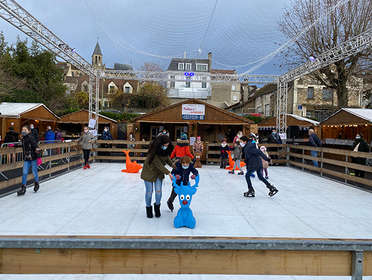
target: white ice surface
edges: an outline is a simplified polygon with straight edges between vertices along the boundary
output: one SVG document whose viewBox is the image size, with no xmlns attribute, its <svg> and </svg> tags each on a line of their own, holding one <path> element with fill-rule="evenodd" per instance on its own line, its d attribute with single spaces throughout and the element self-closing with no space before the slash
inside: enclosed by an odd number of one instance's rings
<svg viewBox="0 0 372 280">
<path fill-rule="evenodd" d="M 372 238 L 372 193 L 364 191 L 291 168 L 283 167 L 270 167 L 269 172 L 271 182 L 280 190 L 277 196 L 269 198 L 265 187 L 257 178 L 252 180 L 256 191 L 256 198 L 246 198 L 241 195 L 246 189 L 246 184 L 243 176 L 231 175 L 216 167 L 204 167 L 200 169 L 201 179 L 199 190 L 193 198 L 191 207 L 197 220 L 196 229 L 173 229 L 172 222 L 175 215 L 168 210 L 165 202 L 171 190 L 169 179 L 165 180 L 163 192 L 162 218 L 149 220 L 145 217 L 144 196 L 144 185 L 138 174 L 125 174 L 120 172 L 123 166 L 119 164 L 94 164 L 90 170 L 78 170 L 41 184 L 40 192 L 34 194 L 30 188 L 24 197 L 18 197 L 14 194 L 0 199 L 0 235 L 149 235 L 236 236 L 259 237 Z M 86 280 L 153 279 L 168 280 L 172 279 L 191 280 L 225 280 L 230 279 L 243 280 L 308 280 L 345 280 L 351 277 L 238 276 L 194 275 L 0 275 L 0 280 L 44 280 L 48 279 L 63 280 L 81 279 Z M 366 280 L 372 280 L 372 277 L 365 277 Z M 175 202 L 176 210 L 179 202 Z"/>
<path fill-rule="evenodd" d="M 191 207 L 197 220 L 196 229 L 175 229 L 172 224 L 175 214 L 167 209 L 166 200 L 171 190 L 170 180 L 166 178 L 163 185 L 162 217 L 150 219 L 145 218 L 144 193 L 144 185 L 139 174 L 128 174 L 120 172 L 122 164 L 94 164 L 90 170 L 77 170 L 41 184 L 39 192 L 35 194 L 30 188 L 24 197 L 18 197 L 14 194 L 0 199 L 0 235 L 93 235 L 170 236 L 176 235 L 191 236 L 228 236 L 273 237 L 338 238 L 372 238 L 372 193 L 361 190 L 288 167 L 270 167 L 269 174 L 271 182 L 280 190 L 274 198 L 267 197 L 267 188 L 256 178 L 252 180 L 256 191 L 256 198 L 246 198 L 242 195 L 246 188 L 245 176 L 231 175 L 216 167 L 204 167 L 199 170 L 201 179 L 198 191 L 194 196 Z M 174 206 L 178 209 L 177 199 Z"/>
</svg>

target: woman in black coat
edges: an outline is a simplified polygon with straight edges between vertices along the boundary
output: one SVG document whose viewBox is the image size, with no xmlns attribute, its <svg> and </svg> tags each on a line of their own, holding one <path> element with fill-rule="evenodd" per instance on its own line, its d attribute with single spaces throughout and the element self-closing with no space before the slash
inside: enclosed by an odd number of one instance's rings
<svg viewBox="0 0 372 280">
<path fill-rule="evenodd" d="M 275 187 L 268 182 L 263 176 L 262 168 L 262 162 L 261 157 L 266 161 L 272 160 L 266 156 L 259 148 L 258 150 L 257 144 L 255 140 L 255 135 L 252 134 L 252 139 L 248 140 L 248 138 L 244 136 L 240 139 L 244 146 L 243 152 L 247 169 L 247 171 L 245 175 L 248 187 L 248 192 L 245 192 L 244 195 L 246 197 L 255 197 L 255 192 L 251 182 L 250 175 L 256 172 L 258 177 L 266 186 L 269 190 L 269 197 L 274 195 L 279 191 Z"/>
<path fill-rule="evenodd" d="M 360 134 L 357 134 L 355 138 L 355 140 L 353 144 L 353 150 L 356 152 L 369 152 L 369 147 L 368 145 Z M 366 165 L 366 158 L 360 157 L 352 157 L 352 163 L 354 163 L 362 165 Z M 364 177 L 365 173 L 364 171 L 355 169 L 355 176 L 360 177 Z"/>
</svg>

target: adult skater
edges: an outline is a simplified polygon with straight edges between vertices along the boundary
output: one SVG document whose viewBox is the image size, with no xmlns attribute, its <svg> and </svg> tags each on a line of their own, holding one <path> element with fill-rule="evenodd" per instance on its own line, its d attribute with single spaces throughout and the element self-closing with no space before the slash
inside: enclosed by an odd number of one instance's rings
<svg viewBox="0 0 372 280">
<path fill-rule="evenodd" d="M 174 168 L 173 162 L 169 157 L 173 149 L 171 142 L 168 136 L 162 135 L 156 138 L 151 142 L 147 157 L 144 164 L 141 174 L 141 179 L 145 180 L 144 181 L 145 187 L 145 196 L 146 210 L 147 218 L 153 218 L 152 201 L 152 196 L 154 187 L 155 189 L 155 200 L 154 209 L 156 218 L 161 216 L 160 208 L 162 193 L 162 184 L 164 177 L 164 175 L 168 175 L 172 182 L 173 178 L 171 172 L 164 166 L 167 164 L 173 168 Z"/>
<path fill-rule="evenodd" d="M 173 169 L 171 173 L 176 177 L 176 184 L 181 186 L 181 182 L 185 185 L 189 185 L 189 181 L 190 173 L 192 173 L 191 178 L 194 179 L 198 176 L 199 173 L 192 163 L 190 157 L 186 156 L 181 158 L 181 160 L 176 163 L 176 168 Z M 177 195 L 174 190 L 174 186 L 173 186 L 171 194 L 167 202 L 168 208 L 173 212 L 174 208 L 173 203 Z"/>
<path fill-rule="evenodd" d="M 86 126 L 85 125 L 82 136 L 78 139 L 78 142 L 81 146 L 83 150 L 84 161 L 84 165 L 83 169 L 87 169 L 90 168 L 89 162 L 90 152 L 93 147 L 93 143 L 95 139 L 95 137 L 89 132 L 89 128 Z"/>
<path fill-rule="evenodd" d="M 37 192 L 39 189 L 39 181 L 37 165 L 37 158 L 40 157 L 41 151 L 38 147 L 37 141 L 33 135 L 29 126 L 23 126 L 21 134 L 22 136 L 23 158 L 24 162 L 22 174 L 22 184 L 21 189 L 17 193 L 18 196 L 24 195 L 26 192 L 27 178 L 30 167 L 34 176 L 34 192 Z"/>
<path fill-rule="evenodd" d="M 249 175 L 256 171 L 258 177 L 266 186 L 269 190 L 268 196 L 272 197 L 279 191 L 275 187 L 268 182 L 263 176 L 263 170 L 261 158 L 262 158 L 266 161 L 272 160 L 266 156 L 257 146 L 257 144 L 255 141 L 256 137 L 252 132 L 249 140 L 246 136 L 241 137 L 241 141 L 243 146 L 243 152 L 245 155 L 245 162 L 247 167 L 247 171 L 245 175 L 248 187 L 248 192 L 245 192 L 244 195 L 246 197 L 255 197 L 255 192 Z"/>
</svg>

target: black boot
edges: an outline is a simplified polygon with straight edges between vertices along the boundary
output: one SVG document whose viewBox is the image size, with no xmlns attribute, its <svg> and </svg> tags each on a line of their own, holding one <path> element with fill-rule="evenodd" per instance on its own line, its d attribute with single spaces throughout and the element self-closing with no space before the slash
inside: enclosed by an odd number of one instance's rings
<svg viewBox="0 0 372 280">
<path fill-rule="evenodd" d="M 160 204 L 158 205 L 154 204 L 154 207 L 155 217 L 159 218 L 161 216 L 160 209 Z"/>
<path fill-rule="evenodd" d="M 148 207 L 146 207 L 147 218 L 153 218 L 153 215 L 152 206 Z"/>
<path fill-rule="evenodd" d="M 174 208 L 173 204 L 169 199 L 167 202 L 167 205 L 170 211 L 173 212 Z"/>
<path fill-rule="evenodd" d="M 277 190 L 274 186 L 270 185 L 269 187 L 268 185 L 269 191 L 268 195 L 271 197 L 278 193 L 278 188 Z"/>
<path fill-rule="evenodd" d="M 255 197 L 255 192 L 252 188 L 251 190 L 247 190 L 249 191 L 244 193 L 244 197 Z"/>
<path fill-rule="evenodd" d="M 34 192 L 37 192 L 39 189 L 39 182 L 35 182 L 34 185 Z"/>
<path fill-rule="evenodd" d="M 25 194 L 26 192 L 26 186 L 24 185 L 22 185 L 20 190 L 17 192 L 17 196 L 21 196 Z"/>
<path fill-rule="evenodd" d="M 234 174 L 234 170 L 232 170 L 227 173 L 231 174 Z"/>
</svg>

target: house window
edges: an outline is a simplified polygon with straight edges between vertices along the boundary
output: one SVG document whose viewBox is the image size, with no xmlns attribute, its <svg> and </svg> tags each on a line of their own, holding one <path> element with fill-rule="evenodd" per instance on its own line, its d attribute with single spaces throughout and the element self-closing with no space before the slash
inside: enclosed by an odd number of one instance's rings
<svg viewBox="0 0 372 280">
<path fill-rule="evenodd" d="M 208 64 L 196 64 L 196 71 L 208 71 Z"/>
<path fill-rule="evenodd" d="M 184 63 L 178 63 L 178 70 L 184 70 Z"/>
<path fill-rule="evenodd" d="M 323 88 L 322 91 L 322 99 L 325 100 L 332 100 L 332 90 L 329 88 Z"/>
<path fill-rule="evenodd" d="M 124 93 L 130 93 L 131 88 L 129 86 L 125 86 L 124 89 Z"/>
<path fill-rule="evenodd" d="M 207 88 L 207 84 L 206 79 L 205 77 L 202 77 L 202 88 Z"/>
<path fill-rule="evenodd" d="M 314 87 L 308 87 L 307 92 L 307 99 L 313 99 L 314 97 Z"/>
<path fill-rule="evenodd" d="M 192 68 L 192 64 L 190 63 L 186 63 L 185 67 L 186 66 L 185 68 L 187 68 L 184 70 L 191 71 Z"/>
<path fill-rule="evenodd" d="M 233 84 L 231 88 L 233 92 L 234 91 L 236 90 L 236 86 Z"/>
<path fill-rule="evenodd" d="M 264 111 L 265 116 L 270 116 L 270 104 L 265 104 L 265 113 Z"/>
<path fill-rule="evenodd" d="M 170 76 L 171 81 L 170 82 L 170 88 L 175 88 L 175 83 L 174 79 L 175 81 L 175 76 Z"/>
<path fill-rule="evenodd" d="M 191 86 L 191 77 L 186 77 L 186 88 L 190 88 Z"/>
<path fill-rule="evenodd" d="M 115 86 L 109 86 L 109 93 L 114 93 L 115 91 Z"/>
</svg>

